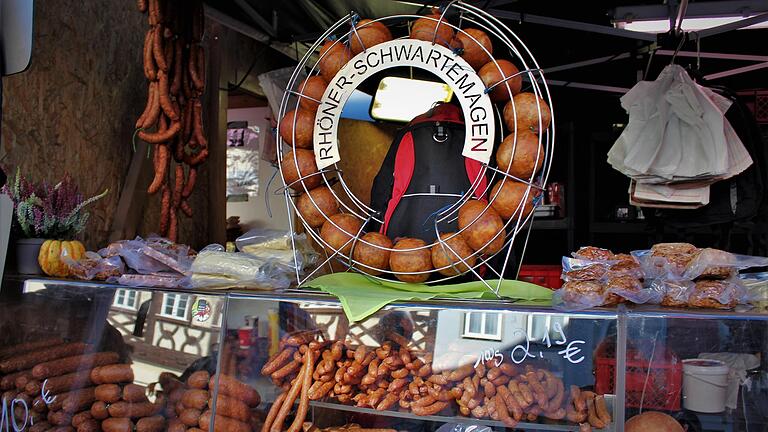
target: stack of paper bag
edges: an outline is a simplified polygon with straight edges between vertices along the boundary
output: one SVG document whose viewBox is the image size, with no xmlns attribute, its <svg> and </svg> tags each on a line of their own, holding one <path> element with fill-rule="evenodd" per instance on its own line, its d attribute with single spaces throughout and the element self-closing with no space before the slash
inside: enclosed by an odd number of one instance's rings
<svg viewBox="0 0 768 432">
<path fill-rule="evenodd" d="M 608 154 L 608 162 L 616 169 L 632 179 L 629 190 L 631 203 L 638 206 L 677 208 L 696 208 L 709 204 L 709 185 L 741 173 L 752 164 L 752 159 L 725 116 L 731 101 L 707 88 L 696 84 L 682 67 L 674 64 L 666 67 L 655 81 L 641 81 L 621 98 L 622 107 L 629 113 L 629 123 Z"/>
</svg>

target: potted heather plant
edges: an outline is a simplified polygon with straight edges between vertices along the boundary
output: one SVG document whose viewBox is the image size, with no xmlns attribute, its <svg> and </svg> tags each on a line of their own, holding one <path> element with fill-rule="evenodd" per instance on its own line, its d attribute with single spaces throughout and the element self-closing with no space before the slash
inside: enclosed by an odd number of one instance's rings
<svg viewBox="0 0 768 432">
<path fill-rule="evenodd" d="M 108 190 L 96 196 L 86 199 L 80 191 L 77 185 L 67 173 L 59 184 L 52 185 L 48 182 L 34 183 L 25 178 L 17 168 L 15 177 L 10 178 L 2 190 L 13 200 L 15 227 L 19 238 L 16 242 L 17 271 L 22 274 L 38 274 L 42 272 L 41 264 L 45 265 L 48 258 L 42 256 L 50 254 L 50 259 L 58 260 L 61 253 L 75 253 L 84 249 L 79 242 L 70 241 L 85 228 L 89 215 L 85 208 L 106 195 Z M 41 254 L 40 249 L 47 240 L 53 241 L 50 251 L 46 249 L 45 254 Z M 51 272 L 46 269 L 46 274 L 57 275 Z M 59 267 L 53 264 L 52 268 Z"/>
</svg>

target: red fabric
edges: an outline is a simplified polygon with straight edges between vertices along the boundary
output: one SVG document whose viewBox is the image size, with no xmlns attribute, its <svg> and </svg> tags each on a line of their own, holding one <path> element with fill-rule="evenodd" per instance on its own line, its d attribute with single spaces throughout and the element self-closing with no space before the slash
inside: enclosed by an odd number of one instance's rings
<svg viewBox="0 0 768 432">
<path fill-rule="evenodd" d="M 483 174 L 483 165 L 478 161 L 465 157 L 465 168 L 471 186 L 475 184 L 477 177 L 481 178 L 473 192 L 476 199 L 482 200 L 488 192 L 488 180 Z"/>
<path fill-rule="evenodd" d="M 397 151 L 394 168 L 394 181 L 392 195 L 388 203 L 383 222 L 382 227 L 380 232 L 386 235 L 389 222 L 398 204 L 407 190 L 413 175 L 415 163 L 414 141 L 411 133 L 407 132 L 403 137 Z"/>
</svg>

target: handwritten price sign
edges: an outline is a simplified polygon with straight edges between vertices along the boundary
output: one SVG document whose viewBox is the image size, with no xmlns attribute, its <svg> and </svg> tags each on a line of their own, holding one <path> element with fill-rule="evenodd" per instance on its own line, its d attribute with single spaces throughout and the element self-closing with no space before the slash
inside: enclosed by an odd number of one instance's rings
<svg viewBox="0 0 768 432">
<path fill-rule="evenodd" d="M 556 352 L 564 359 L 573 364 L 577 364 L 583 362 L 585 358 L 581 353 L 582 349 L 578 346 L 586 344 L 584 340 L 573 340 L 569 342 L 560 323 L 554 323 L 552 330 L 555 334 L 554 342 L 550 336 L 550 327 L 545 329 L 543 337 L 532 341 L 527 332 L 521 329 L 517 329 L 513 332 L 513 336 L 521 336 L 524 340 L 512 348 L 508 355 L 514 364 L 522 364 L 526 359 L 543 358 L 543 352 L 532 350 L 531 345 L 532 342 L 540 342 L 550 349 L 553 345 L 564 348 Z M 497 368 L 504 360 L 504 354 L 497 349 L 486 349 L 479 352 L 474 366 L 477 367 L 481 362 L 493 360 Z"/>
<path fill-rule="evenodd" d="M 2 412 L 0 416 L 0 432 L 21 432 L 25 430 L 28 424 L 30 426 L 34 425 L 34 419 L 30 415 L 30 409 L 25 400 L 19 398 L 15 398 L 9 403 L 6 398 L 2 398 Z M 48 380 L 45 380 L 42 385 L 41 396 L 42 401 L 47 405 L 53 403 L 57 396 L 50 396 L 50 391 L 46 389 Z M 18 420 L 14 414 L 17 407 L 22 407 Z M 35 402 L 40 404 L 40 401 Z"/>
</svg>

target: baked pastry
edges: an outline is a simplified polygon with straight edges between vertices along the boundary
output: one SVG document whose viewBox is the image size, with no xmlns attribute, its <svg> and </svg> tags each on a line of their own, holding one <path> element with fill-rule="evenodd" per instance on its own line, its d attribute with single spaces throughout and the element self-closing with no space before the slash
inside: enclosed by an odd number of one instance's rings
<svg viewBox="0 0 768 432">
<path fill-rule="evenodd" d="M 699 278 L 706 279 L 725 279 L 729 278 L 737 273 L 736 266 L 736 259 L 734 255 L 728 252 L 711 248 L 705 248 L 698 251 L 686 267 L 685 275 L 691 279 Z"/>
<path fill-rule="evenodd" d="M 611 261 L 615 259 L 614 253 L 607 249 L 590 246 L 582 247 L 577 251 L 573 253 L 573 257 L 580 259 L 594 261 Z"/>
<path fill-rule="evenodd" d="M 692 307 L 703 308 L 726 309 L 730 309 L 734 307 L 738 304 L 738 296 L 736 290 L 736 284 L 730 280 L 702 280 L 696 282 L 688 300 L 688 305 Z"/>
<path fill-rule="evenodd" d="M 687 243 L 662 243 L 654 245 L 651 249 L 651 256 L 663 260 L 659 264 L 669 270 L 673 275 L 678 276 L 682 275 L 693 258 L 697 255 L 698 250 L 694 245 Z"/>
<path fill-rule="evenodd" d="M 695 254 L 698 250 L 694 245 L 687 243 L 659 243 L 652 246 L 651 251 L 652 256 L 660 256 L 679 255 L 684 254 L 690 255 Z"/>
<path fill-rule="evenodd" d="M 600 263 L 594 263 L 565 272 L 563 279 L 567 281 L 584 281 L 601 279 L 605 276 L 608 270 L 608 266 Z"/>
<path fill-rule="evenodd" d="M 688 299 L 693 289 L 694 283 L 687 280 L 681 280 L 677 281 L 671 280 L 666 280 L 658 282 L 658 283 L 663 291 L 664 295 L 660 303 L 662 306 L 683 308 L 688 306 Z"/>
<path fill-rule="evenodd" d="M 608 293 L 605 300 L 605 305 L 614 305 L 627 302 L 627 298 L 620 293 L 637 293 L 641 291 L 642 285 L 637 278 L 627 275 L 621 275 L 608 278 L 605 284 Z"/>
<path fill-rule="evenodd" d="M 623 254 L 615 254 L 614 258 L 617 262 L 611 265 L 609 269 L 611 273 L 618 275 L 628 275 L 641 280 L 644 276 L 640 265 L 636 258 L 631 255 L 621 253 Z"/>
<path fill-rule="evenodd" d="M 603 304 L 603 297 L 605 289 L 604 285 L 600 281 L 592 280 L 587 280 L 585 281 L 570 281 L 565 283 L 562 288 L 564 291 L 563 300 L 568 303 L 595 306 L 599 306 Z"/>
</svg>

